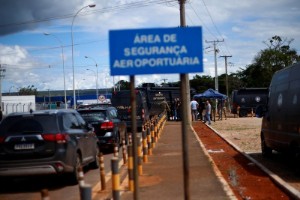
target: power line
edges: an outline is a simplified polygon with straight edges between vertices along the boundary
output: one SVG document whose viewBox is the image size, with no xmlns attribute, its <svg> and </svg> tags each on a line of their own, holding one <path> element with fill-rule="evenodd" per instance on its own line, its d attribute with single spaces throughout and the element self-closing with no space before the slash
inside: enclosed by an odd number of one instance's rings
<svg viewBox="0 0 300 200">
<path fill-rule="evenodd" d="M 224 41 L 223 35 L 222 37 L 222 35 L 215 23 L 209 10 L 204 0 L 202 0 L 204 6 L 210 18 L 213 25 L 217 32 Z M 230 52 L 227 46 L 227 44 L 224 40 L 225 48 L 227 49 L 227 50 L 230 55 Z"/>
<path fill-rule="evenodd" d="M 208 43 L 213 43 L 214 48 L 214 52 L 215 66 L 215 90 L 219 91 L 218 90 L 218 80 L 217 65 L 217 60 L 216 56 L 218 52 L 218 50 L 216 48 L 216 44 L 220 42 L 224 42 L 224 39 L 220 40 L 206 41 L 204 42 Z"/>
<path fill-rule="evenodd" d="M 206 29 L 213 37 L 217 38 L 211 31 L 206 24 L 201 18 L 198 14 L 190 2 L 189 4 L 195 14 L 201 22 Z"/>
</svg>

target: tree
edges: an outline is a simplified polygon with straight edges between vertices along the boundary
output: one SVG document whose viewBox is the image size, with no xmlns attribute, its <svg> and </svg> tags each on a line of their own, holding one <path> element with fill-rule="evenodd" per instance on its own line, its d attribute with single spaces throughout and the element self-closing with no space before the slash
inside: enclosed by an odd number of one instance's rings
<svg viewBox="0 0 300 200">
<path fill-rule="evenodd" d="M 37 88 L 34 88 L 34 85 L 30 85 L 26 87 L 20 88 L 18 93 L 20 94 L 18 95 L 37 95 Z"/>
<path fill-rule="evenodd" d="M 123 80 L 118 81 L 115 85 L 115 86 L 117 89 L 120 88 L 120 90 L 129 90 L 130 88 L 130 82 Z"/>
<path fill-rule="evenodd" d="M 290 45 L 293 39 L 288 40 L 287 38 L 283 39 L 279 36 L 273 36 L 272 38 L 264 42 L 267 46 L 267 48 L 259 52 L 255 57 L 253 63 L 247 66 L 245 70 L 238 71 L 238 76 L 243 82 L 245 87 L 268 87 L 274 73 L 279 70 L 289 66 L 295 63 L 300 60 L 300 57 L 295 49 L 291 49 Z"/>
<path fill-rule="evenodd" d="M 214 88 L 214 79 L 210 76 L 203 76 L 195 75 L 190 81 L 190 87 L 195 89 L 197 93 L 201 93 L 210 88 Z"/>
</svg>

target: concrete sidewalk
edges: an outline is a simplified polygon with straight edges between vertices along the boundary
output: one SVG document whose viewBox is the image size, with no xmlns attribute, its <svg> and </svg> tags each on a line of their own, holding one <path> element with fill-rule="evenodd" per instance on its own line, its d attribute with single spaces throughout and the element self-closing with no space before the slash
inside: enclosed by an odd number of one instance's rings
<svg viewBox="0 0 300 200">
<path fill-rule="evenodd" d="M 143 175 L 139 176 L 139 189 L 138 196 L 140 200 L 144 200 L 153 199 L 157 200 L 164 199 L 180 200 L 184 199 L 183 168 L 181 129 L 181 122 L 176 122 L 168 121 L 165 126 L 160 138 L 153 149 L 153 155 L 148 156 L 149 163 L 143 163 Z M 235 199 L 235 197 L 229 188 L 227 184 L 218 173 L 209 158 L 207 153 L 203 150 L 199 141 L 191 128 L 190 127 L 188 132 L 189 160 L 189 193 L 190 199 L 194 199 L 196 200 L 203 199 L 207 200 L 212 199 Z M 133 192 L 128 191 L 128 178 L 126 178 L 121 185 L 122 189 L 121 198 L 123 200 L 133 200 Z"/>
</svg>

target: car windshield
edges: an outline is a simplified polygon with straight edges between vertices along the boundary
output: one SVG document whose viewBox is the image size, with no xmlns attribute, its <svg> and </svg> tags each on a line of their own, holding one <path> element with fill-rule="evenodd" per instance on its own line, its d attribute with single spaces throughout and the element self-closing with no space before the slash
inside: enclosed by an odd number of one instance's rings
<svg viewBox="0 0 300 200">
<path fill-rule="evenodd" d="M 105 110 L 101 111 L 97 110 L 98 111 L 93 111 L 89 110 L 87 111 L 81 111 L 79 112 L 85 121 L 89 122 L 100 121 L 106 120 L 107 116 L 106 118 L 106 112 Z"/>
<path fill-rule="evenodd" d="M 58 132 L 58 130 L 56 116 L 52 115 L 35 115 L 25 116 L 19 115 L 21 116 L 14 116 L 8 117 L 3 120 L 0 125 L 0 134 L 5 134 L 9 133 L 10 134 L 31 133 L 53 133 Z"/>
</svg>

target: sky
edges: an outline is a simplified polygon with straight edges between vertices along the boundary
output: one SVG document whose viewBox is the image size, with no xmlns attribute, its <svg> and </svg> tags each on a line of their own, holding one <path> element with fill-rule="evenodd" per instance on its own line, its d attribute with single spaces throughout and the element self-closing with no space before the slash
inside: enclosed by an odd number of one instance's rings
<svg viewBox="0 0 300 200">
<path fill-rule="evenodd" d="M 1 85 L 3 93 L 16 92 L 21 88 L 33 85 L 39 91 L 64 90 L 64 81 L 66 90 L 73 90 L 73 68 L 75 89 L 90 89 L 111 87 L 119 80 L 129 81 L 129 76 L 111 76 L 109 62 L 109 30 L 160 28 L 172 28 L 180 26 L 180 16 L 178 0 L 74 0 L 70 1 L 64 0 L 0 0 L 0 47 Z M 233 56 L 228 58 L 228 74 L 237 72 L 253 62 L 254 57 L 262 50 L 267 48 L 265 41 L 276 35 L 289 40 L 293 39 L 291 45 L 300 55 L 300 0 L 244 0 L 229 0 L 225 1 L 215 0 L 187 0 L 185 6 L 186 25 L 190 27 L 195 26 L 201 26 L 203 33 L 203 72 L 189 75 L 190 80 L 196 75 L 208 75 L 214 77 L 216 73 L 220 75 L 225 73 L 225 60 L 223 56 Z M 145 82 L 154 82 L 158 84 L 165 82 L 172 82 L 179 81 L 179 74 L 154 74 L 152 75 L 139 75 L 135 77 L 136 85 Z M 215 69 L 215 61 L 212 41 L 221 41 L 216 43 L 216 48 L 220 51 L 217 55 L 217 73 Z M 73 52 L 72 49 L 72 34 L 73 36 Z M 97 5 L 89 8 L 88 5 Z"/>
</svg>

